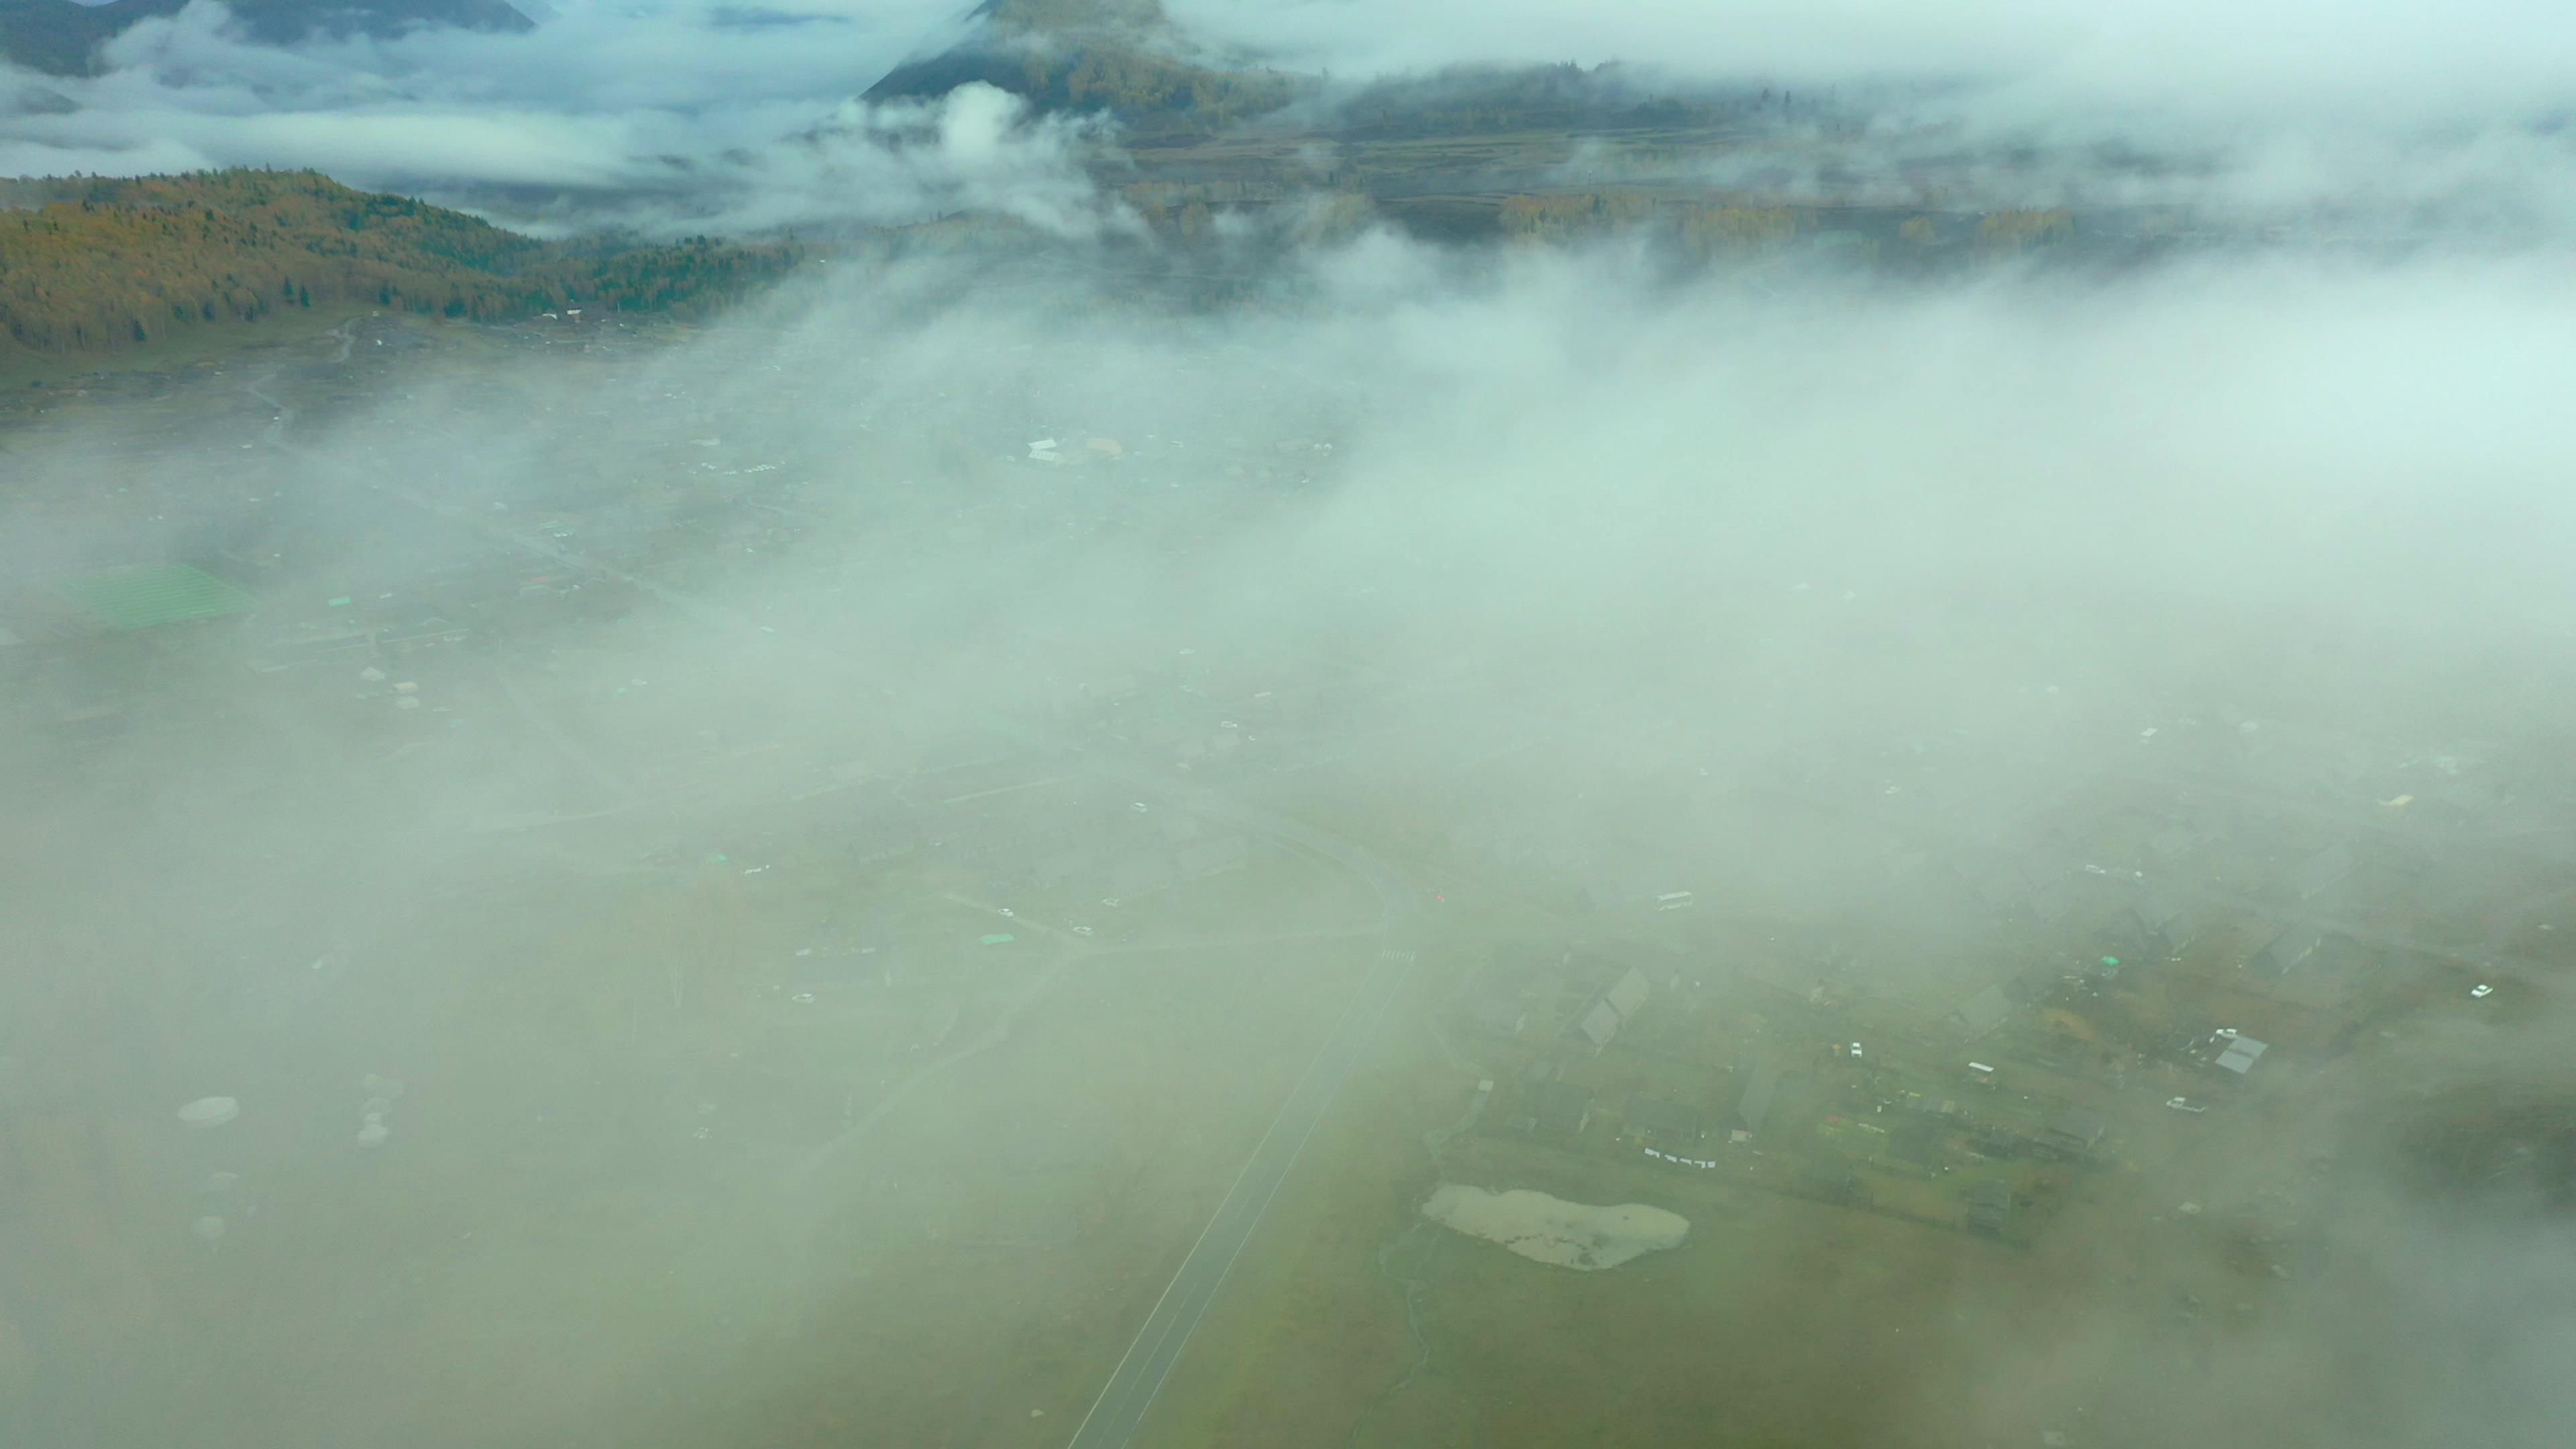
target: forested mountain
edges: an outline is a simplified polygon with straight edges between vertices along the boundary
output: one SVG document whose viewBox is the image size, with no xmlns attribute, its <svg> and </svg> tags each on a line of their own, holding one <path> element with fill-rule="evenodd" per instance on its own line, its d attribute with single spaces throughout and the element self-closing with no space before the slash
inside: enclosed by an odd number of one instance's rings
<svg viewBox="0 0 2576 1449">
<path fill-rule="evenodd" d="M 532 22 L 505 0 L 225 0 L 253 38 L 268 44 L 285 44 L 317 34 L 389 33 L 414 24 L 451 25 L 490 30 L 525 30 Z M 84 5 L 67 0 L 0 0 L 0 57 L 29 68 L 57 75 L 85 74 L 95 69 L 98 46 L 145 18 L 177 13 L 189 0 L 117 0 L 110 4 Z"/>
<path fill-rule="evenodd" d="M 699 239 L 671 246 L 573 248 L 527 238 L 410 198 L 356 191 L 313 172 L 235 170 L 171 177 L 0 182 L 0 274 L 0 350 L 97 351 L 144 342 L 179 328 L 255 320 L 278 309 L 355 302 L 452 317 L 500 319 L 568 306 L 627 311 L 696 310 L 731 299 L 783 274 L 802 258 L 793 243 L 746 246 Z"/>
<path fill-rule="evenodd" d="M 901 65 L 865 93 L 869 100 L 920 99 L 939 95 L 976 80 L 1022 96 L 1044 111 L 1108 112 L 1125 122 L 1131 135 L 1146 140 L 1211 133 L 1224 125 L 1274 111 L 1312 82 L 1281 72 L 1204 63 L 1193 57 L 1156 0 L 988 0 L 971 16 L 965 37 L 945 50 Z"/>
</svg>

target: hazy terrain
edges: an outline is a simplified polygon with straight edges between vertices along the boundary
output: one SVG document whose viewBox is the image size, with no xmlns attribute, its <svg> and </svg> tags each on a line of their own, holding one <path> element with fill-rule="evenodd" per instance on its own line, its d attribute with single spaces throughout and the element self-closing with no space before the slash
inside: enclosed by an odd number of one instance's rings
<svg viewBox="0 0 2576 1449">
<path fill-rule="evenodd" d="M 572 238 L 797 232 L 808 262 L 721 311 L 445 314 L 339 296 L 104 352 L 32 346 L 0 397 L 0 1438 L 13 1445 L 2558 1445 L 2576 1328 L 2576 274 L 2546 68 L 2465 40 L 2424 58 L 2406 104 L 2351 108 L 2417 31 L 2374 12 L 2291 85 L 2275 9 L 2183 105 L 2170 84 L 2207 56 L 2193 5 L 2001 44 L 2031 8 L 1865 7 L 1853 36 L 1819 32 L 1793 6 L 1720 24 L 1644 7 L 1010 6 L 813 59 L 757 95 L 730 70 L 778 34 L 894 36 L 898 16 L 818 4 L 753 29 L 670 6 L 628 18 L 578 6 L 525 34 L 227 40 L 184 16 L 128 31 L 198 65 L 109 64 L 0 130 L 30 174 L 109 154 L 316 166 L 372 126 L 344 180 L 551 220 Z M 1285 97 L 1262 114 L 1148 123 L 1068 72 L 1013 95 L 995 57 L 1148 56 L 1101 65 L 1138 96 L 1206 74 Z M 616 84 L 568 60 L 544 122 L 514 70 L 551 36 L 697 56 Z M 148 285 L 49 260 L 44 300 L 63 314 Z M 227 66 L 267 68 L 259 105 L 216 100 Z M 515 117 L 478 153 L 439 118 Z M 2565 54 L 2567 25 L 2479 6 Z"/>
</svg>

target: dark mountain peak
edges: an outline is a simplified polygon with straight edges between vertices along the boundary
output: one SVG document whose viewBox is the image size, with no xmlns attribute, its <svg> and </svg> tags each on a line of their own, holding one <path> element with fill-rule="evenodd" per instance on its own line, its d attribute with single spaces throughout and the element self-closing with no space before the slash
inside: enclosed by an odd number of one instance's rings
<svg viewBox="0 0 2576 1449">
<path fill-rule="evenodd" d="M 1162 139 L 1201 133 L 1278 108 L 1298 93 L 1300 79 L 1200 55 L 1169 20 L 1159 0 L 986 0 L 966 16 L 952 43 L 900 65 L 864 93 L 872 101 L 920 100 L 942 96 L 962 85 L 980 82 L 1025 98 L 1039 110 L 1117 115 L 1139 138 Z"/>
</svg>

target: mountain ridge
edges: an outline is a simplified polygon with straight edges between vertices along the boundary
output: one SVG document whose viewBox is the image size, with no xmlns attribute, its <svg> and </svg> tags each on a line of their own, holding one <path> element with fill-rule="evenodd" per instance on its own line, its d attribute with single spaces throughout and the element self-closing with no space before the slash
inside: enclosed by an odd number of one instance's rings
<svg viewBox="0 0 2576 1449">
<path fill-rule="evenodd" d="M 50 354 L 108 352 L 202 326 L 252 322 L 280 310 L 351 301 L 452 318 L 503 320 L 574 305 L 609 311 L 694 311 L 746 295 L 796 267 L 805 251 L 792 241 L 745 245 L 700 238 L 660 246 L 568 245 L 539 241 L 412 198 L 354 190 L 316 172 L 239 169 L 174 176 L 0 182 L 0 356 L 18 350 Z"/>
<path fill-rule="evenodd" d="M 478 30 L 526 31 L 536 23 L 508 0 L 226 0 L 227 7 L 255 42 L 282 46 L 316 35 L 391 34 L 415 25 L 445 25 Z M 67 0 L 0 0 L 0 58 L 42 73 L 66 77 L 97 73 L 99 47 L 143 20 L 178 14 L 191 0 L 116 0 L 109 4 L 83 5 Z"/>
</svg>

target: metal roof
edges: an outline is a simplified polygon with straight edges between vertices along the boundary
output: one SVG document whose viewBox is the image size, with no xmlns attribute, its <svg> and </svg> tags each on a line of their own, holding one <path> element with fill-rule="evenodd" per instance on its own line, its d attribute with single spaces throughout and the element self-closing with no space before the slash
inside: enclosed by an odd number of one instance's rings
<svg viewBox="0 0 2576 1449">
<path fill-rule="evenodd" d="M 128 631 L 244 613 L 256 608 L 255 598 L 237 586 L 190 566 L 175 564 L 153 564 L 103 570 L 68 579 L 55 586 L 55 591 L 112 629 Z"/>
<path fill-rule="evenodd" d="M 1650 983 L 1642 971 L 1632 967 L 1606 993 L 1605 1000 L 1623 1019 L 1634 1016 L 1649 994 Z"/>
<path fill-rule="evenodd" d="M 1954 1020 L 1973 1037 L 1982 1036 L 1998 1027 L 2011 1016 L 2012 1003 L 2000 985 L 1990 986 L 1963 1002 L 1952 1014 Z"/>
<path fill-rule="evenodd" d="M 2216 1065 L 2241 1075 L 2246 1073 L 2267 1049 L 2268 1043 L 2240 1035 L 2232 1041 L 2216 1060 Z"/>
</svg>

